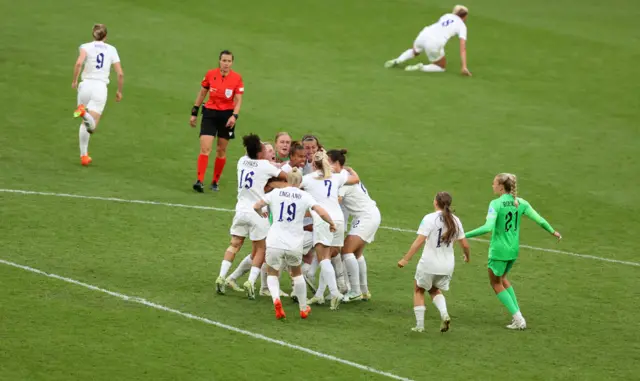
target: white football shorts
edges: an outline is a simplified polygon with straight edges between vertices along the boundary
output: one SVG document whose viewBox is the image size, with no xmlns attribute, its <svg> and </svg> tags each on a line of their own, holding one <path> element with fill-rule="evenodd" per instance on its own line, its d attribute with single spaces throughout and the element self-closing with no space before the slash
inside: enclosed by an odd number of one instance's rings
<svg viewBox="0 0 640 381">
<path fill-rule="evenodd" d="M 449 287 L 452 276 L 450 275 L 441 275 L 431 274 L 423 271 L 418 267 L 415 274 L 415 279 L 418 286 L 428 291 L 433 287 L 435 287 L 441 290 L 445 291 L 449 290 Z"/>
<path fill-rule="evenodd" d="M 427 56 L 430 62 L 434 62 L 439 60 L 445 56 L 444 46 L 440 41 L 435 41 L 425 34 L 420 33 L 414 42 L 413 47 L 414 51 L 420 53 L 424 52 Z"/>
<path fill-rule="evenodd" d="M 107 86 L 103 81 L 93 80 L 84 80 L 79 84 L 78 88 L 77 105 L 84 104 L 88 110 L 102 114 L 106 105 L 108 91 Z"/>
<path fill-rule="evenodd" d="M 376 233 L 381 223 L 381 216 L 378 208 L 376 207 L 368 212 L 353 216 L 350 229 L 348 235 L 354 235 L 359 237 L 366 242 L 370 243 L 374 241 Z"/>
<path fill-rule="evenodd" d="M 271 267 L 277 271 L 279 271 L 288 266 L 291 267 L 296 267 L 301 265 L 303 256 L 302 252 L 297 252 L 289 250 L 267 247 L 266 250 L 266 263 Z"/>
<path fill-rule="evenodd" d="M 327 223 L 314 212 L 312 214 L 314 218 L 313 231 L 313 244 L 314 246 L 319 243 L 329 247 L 342 247 L 344 244 L 344 221 L 334 221 L 336 231 L 332 233 L 329 228 L 329 224 Z"/>
<path fill-rule="evenodd" d="M 261 217 L 254 211 L 236 211 L 229 234 L 242 237 L 249 237 L 251 241 L 259 241 L 265 239 L 270 227 L 268 219 Z"/>
</svg>

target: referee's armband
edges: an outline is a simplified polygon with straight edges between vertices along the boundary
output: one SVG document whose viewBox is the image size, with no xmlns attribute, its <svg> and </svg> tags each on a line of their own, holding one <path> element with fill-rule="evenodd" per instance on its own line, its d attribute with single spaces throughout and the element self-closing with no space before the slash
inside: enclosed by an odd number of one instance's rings
<svg viewBox="0 0 640 381">
<path fill-rule="evenodd" d="M 199 107 L 194 105 L 192 108 L 191 113 L 192 116 L 196 116 L 198 115 Z"/>
</svg>

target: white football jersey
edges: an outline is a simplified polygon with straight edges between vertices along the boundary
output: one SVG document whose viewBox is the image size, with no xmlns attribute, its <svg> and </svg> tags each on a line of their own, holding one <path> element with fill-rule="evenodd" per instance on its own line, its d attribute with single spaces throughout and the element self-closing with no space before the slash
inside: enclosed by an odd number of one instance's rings
<svg viewBox="0 0 640 381">
<path fill-rule="evenodd" d="M 443 46 L 452 37 L 456 35 L 461 39 L 467 40 L 467 28 L 463 20 L 458 16 L 451 13 L 443 15 L 437 22 L 424 28 L 421 34 L 426 34 L 429 38 L 440 42 Z"/>
<path fill-rule="evenodd" d="M 357 215 L 369 212 L 376 207 L 375 201 L 371 199 L 365 187 L 362 182 L 352 185 L 346 185 L 340 188 L 339 194 L 342 198 L 342 205 L 348 215 Z"/>
<path fill-rule="evenodd" d="M 120 62 L 119 56 L 115 47 L 104 42 L 100 41 L 93 41 L 93 42 L 82 44 L 80 49 L 85 51 L 87 55 L 84 64 L 84 68 L 82 74 L 82 80 L 97 80 L 102 81 L 108 84 L 110 75 L 111 65 Z"/>
<path fill-rule="evenodd" d="M 312 173 L 314 172 L 312 163 L 310 162 L 305 162 L 305 164 L 303 168 L 303 175 L 307 175 Z"/>
<path fill-rule="evenodd" d="M 448 244 L 441 242 L 441 238 L 447 231 L 441 212 L 436 212 L 428 214 L 424 217 L 416 234 L 422 235 L 427 237 L 427 241 L 424 246 L 423 253 L 418 265 L 428 273 L 438 275 L 452 275 L 455 265 L 454 250 L 453 245 L 456 241 L 464 238 L 465 234 L 461 222 L 457 216 L 453 216 L 455 221 L 458 226 L 458 235 Z"/>
<path fill-rule="evenodd" d="M 237 166 L 238 190 L 237 202 L 236 207 L 236 211 L 242 210 L 249 211 L 253 211 L 253 206 L 256 202 L 264 197 L 264 188 L 270 178 L 279 176 L 281 170 L 272 164 L 267 160 L 256 160 L 252 159 L 247 156 L 244 156 L 239 159 Z"/>
<path fill-rule="evenodd" d="M 273 222 L 269 230 L 266 241 L 267 247 L 293 251 L 298 252 L 302 252 L 304 243 L 304 218 L 306 211 L 318 204 L 310 194 L 296 187 L 285 187 L 287 188 L 275 189 L 263 198 L 268 204 L 273 217 Z"/>
<path fill-rule="evenodd" d="M 325 209 L 334 221 L 344 221 L 344 217 L 338 199 L 339 190 L 348 180 L 349 176 L 348 172 L 344 171 L 340 173 L 332 173 L 331 179 L 323 179 L 321 170 L 304 176 L 301 186 L 306 191 L 316 200 L 321 207 Z"/>
</svg>

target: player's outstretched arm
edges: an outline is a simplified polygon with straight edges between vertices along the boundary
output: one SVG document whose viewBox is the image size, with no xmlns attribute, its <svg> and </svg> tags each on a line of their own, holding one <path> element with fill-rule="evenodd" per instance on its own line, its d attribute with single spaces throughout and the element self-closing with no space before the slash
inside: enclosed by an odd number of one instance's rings
<svg viewBox="0 0 640 381">
<path fill-rule="evenodd" d="M 497 214 L 494 209 L 492 204 L 490 205 L 488 214 L 484 225 L 469 232 L 465 233 L 465 238 L 471 238 L 485 234 L 489 232 L 493 231 L 497 218 Z"/>
<path fill-rule="evenodd" d="M 264 218 L 268 218 L 268 213 L 262 211 L 263 208 L 266 204 L 265 200 L 259 200 L 259 201 L 255 203 L 253 207 L 254 211 Z"/>
<path fill-rule="evenodd" d="M 423 246 L 427 239 L 427 236 L 422 235 L 418 234 L 407 253 L 403 257 L 398 263 L 397 265 L 401 268 L 407 265 L 408 263 L 420 248 Z"/>
<path fill-rule="evenodd" d="M 113 64 L 114 69 L 116 72 L 118 80 L 118 89 L 116 95 L 116 101 L 119 102 L 122 98 L 124 79 L 124 73 L 120 62 L 118 62 Z"/>
<path fill-rule="evenodd" d="M 461 70 L 462 74 L 467 76 L 471 76 L 471 74 L 467 66 L 467 59 L 466 44 L 466 40 L 461 38 L 460 41 L 460 50 L 461 66 L 462 66 Z"/>
<path fill-rule="evenodd" d="M 559 239 L 563 238 L 560 233 L 554 230 L 550 224 L 543 217 L 537 213 L 533 207 L 529 206 L 524 212 L 524 214 L 535 222 L 544 229 Z"/>
<path fill-rule="evenodd" d="M 74 66 L 74 70 L 72 84 L 72 88 L 75 89 L 77 88 L 78 80 L 82 67 L 87 55 L 86 51 L 83 49 L 79 49 L 79 53 L 78 57 Z"/>
</svg>

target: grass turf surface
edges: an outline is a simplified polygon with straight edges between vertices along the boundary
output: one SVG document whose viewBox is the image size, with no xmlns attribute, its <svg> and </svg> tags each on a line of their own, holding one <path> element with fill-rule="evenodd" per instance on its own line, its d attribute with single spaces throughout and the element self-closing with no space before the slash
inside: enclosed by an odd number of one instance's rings
<svg viewBox="0 0 640 381">
<path fill-rule="evenodd" d="M 0 69 L 1 128 L 0 187 L 233 208 L 235 195 L 234 161 L 242 152 L 240 141 L 232 141 L 219 194 L 194 195 L 189 187 L 194 180 L 198 133 L 187 126 L 188 114 L 204 71 L 216 64 L 218 50 L 230 47 L 236 55 L 235 69 L 243 75 L 247 91 L 237 133 L 254 132 L 269 138 L 282 129 L 295 135 L 316 132 L 325 146 L 350 148 L 349 162 L 356 168 L 382 211 L 384 225 L 413 229 L 430 209 L 433 193 L 448 189 L 467 231 L 482 223 L 491 194 L 491 176 L 504 170 L 519 174 L 519 190 L 566 238 L 559 246 L 531 222 L 523 226 L 522 243 L 634 262 L 638 245 L 637 163 L 639 102 L 630 75 L 636 71 L 640 33 L 633 25 L 640 7 L 623 1 L 562 3 L 541 1 L 513 8 L 505 0 L 469 4 L 469 62 L 474 78 L 461 78 L 455 38 L 448 46 L 449 71 L 441 76 L 382 69 L 382 63 L 408 47 L 419 30 L 453 5 L 408 1 L 261 3 L 242 1 L 205 6 L 196 2 L 114 1 L 96 6 L 75 1 L 64 4 L 37 1 L 38 13 L 3 0 Z M 344 306 L 335 314 L 319 306 L 308 322 L 275 323 L 268 298 L 249 303 L 239 295 L 218 298 L 211 287 L 227 242 L 231 213 L 0 193 L 2 258 L 131 295 L 410 378 L 572 379 L 633 378 L 639 369 L 638 268 L 523 249 L 512 278 L 530 330 L 518 334 L 502 328 L 509 318 L 486 284 L 486 244 L 474 242 L 472 264 L 458 265 L 447 300 L 455 323 L 448 335 L 437 334 L 436 313 L 428 306 L 427 335 L 412 335 L 411 287 L 413 268 L 393 268 L 414 237 L 410 234 L 383 230 L 367 251 L 373 302 Z M 288 380 L 304 374 L 311 379 L 374 379 L 378 376 L 287 349 L 10 268 L 1 267 L 2 379 L 177 379 L 253 379 L 278 371 Z M 98 133 L 91 138 L 92 168 L 80 168 L 77 151 L 77 123 L 70 118 L 76 95 L 69 85 L 78 44 L 86 41 L 93 21 L 107 23 L 111 42 L 118 48 L 126 75 L 125 98 L 121 104 L 113 103 L 114 86 Z M 496 368 L 496 357 L 508 362 Z M 296 310 L 286 302 L 290 316 Z"/>
</svg>

